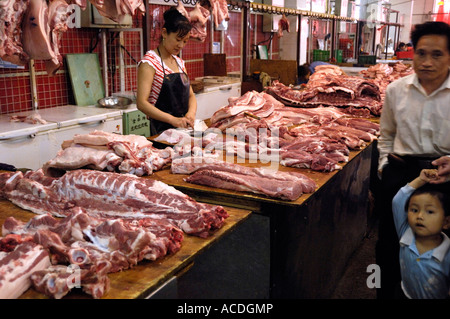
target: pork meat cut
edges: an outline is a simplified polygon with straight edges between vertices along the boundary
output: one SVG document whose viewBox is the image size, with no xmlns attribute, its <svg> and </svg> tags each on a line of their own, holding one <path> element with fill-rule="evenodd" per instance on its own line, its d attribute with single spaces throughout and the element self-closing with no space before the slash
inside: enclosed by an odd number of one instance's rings
<svg viewBox="0 0 450 319">
<path fill-rule="evenodd" d="M 191 183 L 211 186 L 218 188 L 262 194 L 272 198 L 277 198 L 285 200 L 296 200 L 304 193 L 312 193 L 316 187 L 316 183 L 311 179 L 300 173 L 295 173 L 278 171 L 268 168 L 252 168 L 211 158 L 194 157 L 176 158 L 172 163 L 171 169 L 174 174 L 191 174 L 185 180 Z"/>
<path fill-rule="evenodd" d="M 228 4 L 226 0 L 209 0 L 209 3 L 211 7 L 212 11 L 212 15 L 214 19 L 214 23 L 216 28 L 222 23 L 222 21 L 229 21 Z"/>
<path fill-rule="evenodd" d="M 302 90 L 297 90 L 287 86 L 277 81 L 273 81 L 271 86 L 265 90 L 287 106 L 304 107 L 333 106 L 342 108 L 348 113 L 355 108 L 368 110 L 368 116 L 377 116 L 381 115 L 382 103 L 380 90 L 375 82 L 370 79 L 364 79 L 354 76 L 327 74 L 317 72 L 318 74 L 315 79 L 311 79 L 306 88 Z"/>
<path fill-rule="evenodd" d="M 107 1 L 101 0 L 89 0 L 96 8 L 101 15 L 106 17 L 118 23 L 123 23 L 124 18 L 128 15 L 135 15 L 136 10 L 143 14 L 145 13 L 145 6 L 142 0 L 111 0 Z"/>
<path fill-rule="evenodd" d="M 0 299 L 13 299 L 17 298 L 25 292 L 31 285 L 30 277 L 34 272 L 46 269 L 50 266 L 50 261 L 48 252 L 41 246 L 28 239 L 24 240 L 19 236 L 12 235 L 0 239 Z"/>
<path fill-rule="evenodd" d="M 2 23 L 2 27 L 0 29 L 0 59 L 19 65 L 23 65 L 27 63 L 29 59 L 28 54 L 24 51 L 22 41 L 22 23 L 23 17 L 29 6 L 30 0 L 4 0 L 0 2 L 0 15 Z"/>
<path fill-rule="evenodd" d="M 150 175 L 155 171 L 161 169 L 170 162 L 173 154 L 173 149 L 169 147 L 162 149 L 156 149 L 148 139 L 142 136 L 132 134 L 128 135 L 115 134 L 96 130 L 86 134 L 75 134 L 72 140 L 64 141 L 61 149 L 54 158 L 45 163 L 42 168 L 46 175 L 57 177 L 62 175 L 68 170 L 72 170 L 80 168 L 86 168 L 133 174 L 139 176 L 146 175 Z"/>
<path fill-rule="evenodd" d="M 33 243 L 38 244 L 49 252 L 51 258 L 52 266 L 32 273 L 30 278 L 35 289 L 40 292 L 57 299 L 62 298 L 74 287 L 78 287 L 95 298 L 100 298 L 109 288 L 109 282 L 108 273 L 116 272 L 130 268 L 143 260 L 154 260 L 176 252 L 180 249 L 183 238 L 183 234 L 180 229 L 163 220 L 152 220 L 148 219 L 134 220 L 128 220 L 92 217 L 80 209 L 61 219 L 55 218 L 49 214 L 39 215 L 26 222 L 19 221 L 12 217 L 6 218 L 2 231 L 7 236 L 20 236 L 33 239 Z"/>
<path fill-rule="evenodd" d="M 190 11 L 188 16 L 192 26 L 191 32 L 190 39 L 195 39 L 201 42 L 205 41 L 207 34 L 207 30 L 206 28 L 208 19 L 210 16 L 209 10 L 204 7 L 200 6 L 200 1 L 197 1 L 192 11 Z"/>
<path fill-rule="evenodd" d="M 189 196 L 162 182 L 152 179 L 139 177 L 129 174 L 112 173 L 81 169 L 68 172 L 60 178 L 51 179 L 43 174 L 42 170 L 27 172 L 24 176 L 21 172 L 11 173 L 3 173 L 10 177 L 6 178 L 0 174 L 0 194 L 18 206 L 38 214 L 49 213 L 55 216 L 66 216 L 72 213 L 75 208 L 82 208 L 91 216 L 130 219 L 152 218 L 157 219 L 164 219 L 183 230 L 185 233 L 202 237 L 208 237 L 210 232 L 221 227 L 228 215 L 223 207 L 197 202 Z"/>
</svg>

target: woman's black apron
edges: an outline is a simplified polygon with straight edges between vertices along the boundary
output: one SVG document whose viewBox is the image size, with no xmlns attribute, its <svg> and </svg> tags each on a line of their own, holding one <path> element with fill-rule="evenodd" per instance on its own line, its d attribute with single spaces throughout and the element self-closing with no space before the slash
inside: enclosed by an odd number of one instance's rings
<svg viewBox="0 0 450 319">
<path fill-rule="evenodd" d="M 188 76 L 176 62 L 178 67 L 183 72 L 179 73 L 172 73 L 166 74 L 165 71 L 164 64 L 161 57 L 162 68 L 164 73 L 163 82 L 159 96 L 155 104 L 157 108 L 176 117 L 184 117 L 188 110 L 189 106 L 190 85 Z M 152 119 L 150 119 L 150 123 L 151 135 L 158 134 L 167 129 L 174 127 L 170 124 Z M 161 56 L 158 48 L 158 54 Z"/>
</svg>

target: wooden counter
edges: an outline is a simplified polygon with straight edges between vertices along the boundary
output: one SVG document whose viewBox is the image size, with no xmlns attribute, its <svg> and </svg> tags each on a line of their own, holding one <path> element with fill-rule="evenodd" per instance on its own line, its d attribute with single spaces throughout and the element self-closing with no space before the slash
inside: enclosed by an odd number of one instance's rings
<svg viewBox="0 0 450 319">
<path fill-rule="evenodd" d="M 279 170 L 300 172 L 313 179 L 319 186 L 313 194 L 304 194 L 294 201 L 287 201 L 268 198 L 263 195 L 233 191 L 187 183 L 183 180 L 188 175 L 170 174 L 170 168 L 155 172 L 151 177 L 171 185 L 199 201 L 251 210 L 267 220 L 268 226 L 254 232 L 254 249 L 259 250 L 258 241 L 270 238 L 270 256 L 267 267 L 270 271 L 270 286 L 268 294 L 271 298 L 329 298 L 344 271 L 350 256 L 359 245 L 367 230 L 367 218 L 369 210 L 369 190 L 374 142 L 359 151 L 352 151 L 348 162 L 341 165 L 342 169 L 327 173 L 317 172 L 306 169 L 300 169 L 278 166 Z M 192 286 L 202 286 L 202 281 L 192 282 Z M 235 162 L 247 166 L 265 166 L 260 164 L 243 164 Z"/>
<path fill-rule="evenodd" d="M 235 191 L 188 183 L 183 180 L 190 175 L 180 174 L 172 174 L 169 167 L 162 170 L 154 172 L 151 177 L 174 187 L 194 198 L 201 201 L 220 205 L 226 204 L 233 207 L 250 209 L 254 212 L 261 212 L 264 204 L 271 204 L 297 207 L 304 204 L 310 197 L 314 196 L 314 193 L 307 193 L 303 194 L 297 199 L 292 201 L 270 198 L 261 194 L 256 194 L 248 192 Z M 271 164 L 258 162 L 241 162 L 244 160 L 234 157 L 230 159 L 223 158 L 223 160 L 244 166 L 251 167 L 270 167 L 285 172 L 297 172 L 305 175 L 315 181 L 317 185 L 316 192 L 336 175 L 342 171 L 340 170 L 335 170 L 331 172 L 321 172 L 308 169 L 301 169 L 279 165 L 271 166 Z M 349 156 L 349 162 L 350 162 L 366 149 L 372 147 L 368 144 L 364 149 L 356 151 L 352 151 Z M 349 164 L 347 163 L 339 163 L 341 169 Z"/>
<path fill-rule="evenodd" d="M 235 229 L 237 225 L 245 221 L 249 216 L 251 212 L 247 210 L 225 207 L 230 216 L 226 220 L 222 228 L 217 231 L 210 237 L 205 239 L 185 234 L 181 249 L 176 253 L 162 258 L 155 261 L 143 261 L 139 263 L 131 269 L 126 270 L 108 275 L 111 281 L 110 290 L 102 297 L 106 299 L 119 299 L 142 298 L 146 297 L 157 289 L 167 281 L 181 273 L 195 262 L 196 258 Z M 27 221 L 36 215 L 20 208 L 8 201 L 4 200 L 0 200 L 0 224 L 3 225 L 4 221 L 7 217 L 12 216 L 23 221 Z M 32 287 L 20 297 L 26 299 L 34 299 L 47 298 L 47 296 L 36 292 Z M 69 293 L 65 298 L 90 298 L 90 296 L 76 290 Z"/>
</svg>

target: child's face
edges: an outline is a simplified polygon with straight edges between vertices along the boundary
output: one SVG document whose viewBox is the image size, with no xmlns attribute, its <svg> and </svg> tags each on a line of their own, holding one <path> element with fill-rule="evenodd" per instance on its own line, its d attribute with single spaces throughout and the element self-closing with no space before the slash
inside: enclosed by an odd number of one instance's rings
<svg viewBox="0 0 450 319">
<path fill-rule="evenodd" d="M 445 213 L 441 203 L 437 197 L 426 193 L 418 194 L 411 197 L 408 208 L 408 220 L 409 224 L 416 236 L 421 237 L 428 237 L 438 235 L 440 234 L 443 228 L 448 228 L 449 226 L 450 218 L 445 216 Z"/>
</svg>

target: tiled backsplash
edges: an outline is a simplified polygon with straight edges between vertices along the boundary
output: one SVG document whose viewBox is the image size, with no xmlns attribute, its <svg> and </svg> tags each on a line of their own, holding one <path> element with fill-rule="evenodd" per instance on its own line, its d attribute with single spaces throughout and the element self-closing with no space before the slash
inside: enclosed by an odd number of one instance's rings
<svg viewBox="0 0 450 319">
<path fill-rule="evenodd" d="M 41 61 L 35 61 L 35 80 L 36 94 L 35 103 L 33 103 L 33 92 L 29 65 L 21 69 L 12 69 L 0 68 L 0 114 L 31 110 L 35 105 L 39 108 L 46 108 L 75 103 L 67 67 L 64 63 L 55 76 L 49 76 L 45 70 L 45 64 Z M 63 58 L 69 53 L 98 53 L 101 67 L 103 69 L 100 29 L 90 28 L 73 28 L 67 30 L 62 36 L 60 48 L 60 52 Z M 227 72 L 240 73 L 241 61 L 241 32 L 241 12 L 229 12 L 228 29 L 223 33 L 224 52 L 227 57 Z M 141 47 L 139 33 L 125 30 L 123 34 L 123 48 L 124 64 L 126 65 L 124 82 L 126 91 L 135 91 L 137 83 L 136 74 L 136 64 L 134 60 L 139 61 L 141 57 Z M 211 23 L 207 24 L 208 36 L 204 42 L 190 41 L 183 50 L 182 57 L 186 62 L 187 71 L 191 79 L 203 76 L 203 54 L 210 52 L 211 43 L 210 32 Z M 110 94 L 120 91 L 121 76 L 118 70 L 120 43 L 115 32 L 108 32 L 107 41 L 108 73 L 108 86 Z M 151 16 L 151 27 L 150 40 L 151 50 L 159 44 L 160 31 L 163 23 L 163 12 L 169 7 L 151 4 L 149 8 Z M 262 33 L 262 20 L 259 16 L 256 26 L 250 25 L 250 42 L 254 43 L 254 30 L 257 30 L 256 43 L 269 38 L 270 33 Z M 133 18 L 133 28 L 142 28 L 143 18 L 139 14 Z M 278 40 L 274 35 L 272 45 L 272 51 L 278 51 Z M 221 36 L 219 31 L 214 31 L 214 42 L 220 42 Z M 254 14 L 251 14 L 250 24 L 255 23 Z M 187 8 L 188 12 L 193 8 Z"/>
</svg>

